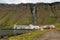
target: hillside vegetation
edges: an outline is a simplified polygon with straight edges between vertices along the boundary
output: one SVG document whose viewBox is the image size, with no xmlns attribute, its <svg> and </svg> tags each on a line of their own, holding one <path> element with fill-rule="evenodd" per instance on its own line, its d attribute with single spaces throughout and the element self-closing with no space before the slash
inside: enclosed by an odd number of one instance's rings
<svg viewBox="0 0 60 40">
<path fill-rule="evenodd" d="M 17 5 L 13 4 L 0 4 L 0 29 L 9 28 L 13 28 L 14 24 L 28 25 L 29 24 L 33 23 L 32 18 L 33 20 L 32 15 L 30 8 L 30 3 L 24 4 L 22 3 Z M 57 3 L 50 3 L 52 4 L 46 3 L 38 3 L 34 5 L 38 8 L 37 9 L 37 14 L 36 12 L 37 18 L 37 23 L 38 25 L 47 24 L 51 24 L 60 23 L 60 2 L 55 2 Z M 35 4 L 31 4 L 33 5 Z"/>
</svg>

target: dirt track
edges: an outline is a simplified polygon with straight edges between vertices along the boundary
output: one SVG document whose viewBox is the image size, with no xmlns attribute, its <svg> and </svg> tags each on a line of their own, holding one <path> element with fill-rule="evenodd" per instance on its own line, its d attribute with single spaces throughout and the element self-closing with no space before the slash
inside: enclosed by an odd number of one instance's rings
<svg viewBox="0 0 60 40">
<path fill-rule="evenodd" d="M 33 40 L 60 40 L 60 32 L 59 32 L 55 30 L 56 31 L 50 31 L 46 33 L 42 36 L 36 38 Z"/>
</svg>

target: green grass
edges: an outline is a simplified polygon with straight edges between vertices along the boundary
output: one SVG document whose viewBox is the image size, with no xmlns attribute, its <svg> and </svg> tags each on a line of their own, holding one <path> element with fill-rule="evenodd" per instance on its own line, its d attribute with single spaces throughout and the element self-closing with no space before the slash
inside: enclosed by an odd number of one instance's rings
<svg viewBox="0 0 60 40">
<path fill-rule="evenodd" d="M 56 30 L 60 31 L 60 23 L 56 23 L 55 26 L 56 26 Z"/>
<path fill-rule="evenodd" d="M 15 36 L 10 37 L 9 40 L 32 40 L 37 37 L 42 35 L 46 32 L 48 31 L 46 30 L 42 31 L 38 30 L 33 32 L 32 32 L 21 35 Z"/>
</svg>

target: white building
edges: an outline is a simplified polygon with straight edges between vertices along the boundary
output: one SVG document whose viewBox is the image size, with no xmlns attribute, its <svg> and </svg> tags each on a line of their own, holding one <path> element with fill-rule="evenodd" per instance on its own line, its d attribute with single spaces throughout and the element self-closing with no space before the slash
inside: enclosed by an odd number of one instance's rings
<svg viewBox="0 0 60 40">
<path fill-rule="evenodd" d="M 18 25 L 14 24 L 14 29 L 39 29 L 40 27 L 35 25 L 29 24 L 31 25 L 26 26 L 28 25 Z"/>
</svg>

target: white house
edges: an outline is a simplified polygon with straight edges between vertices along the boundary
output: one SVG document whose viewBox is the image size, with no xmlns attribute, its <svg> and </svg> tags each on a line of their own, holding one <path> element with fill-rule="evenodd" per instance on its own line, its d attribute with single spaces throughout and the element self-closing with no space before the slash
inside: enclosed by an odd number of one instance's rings
<svg viewBox="0 0 60 40">
<path fill-rule="evenodd" d="M 48 28 L 55 28 L 55 26 L 53 25 L 48 25 Z"/>
<path fill-rule="evenodd" d="M 33 29 L 40 29 L 40 27 L 39 26 L 30 24 L 29 26 Z"/>
<path fill-rule="evenodd" d="M 54 29 L 56 27 L 53 25 L 43 25 L 45 26 L 40 26 L 40 29 L 41 31 L 45 29 L 45 28 L 50 29 Z"/>
<path fill-rule="evenodd" d="M 14 24 L 14 29 L 39 29 L 40 27 L 35 25 L 29 24 L 31 25 L 26 26 L 28 25 L 18 25 Z"/>
</svg>

